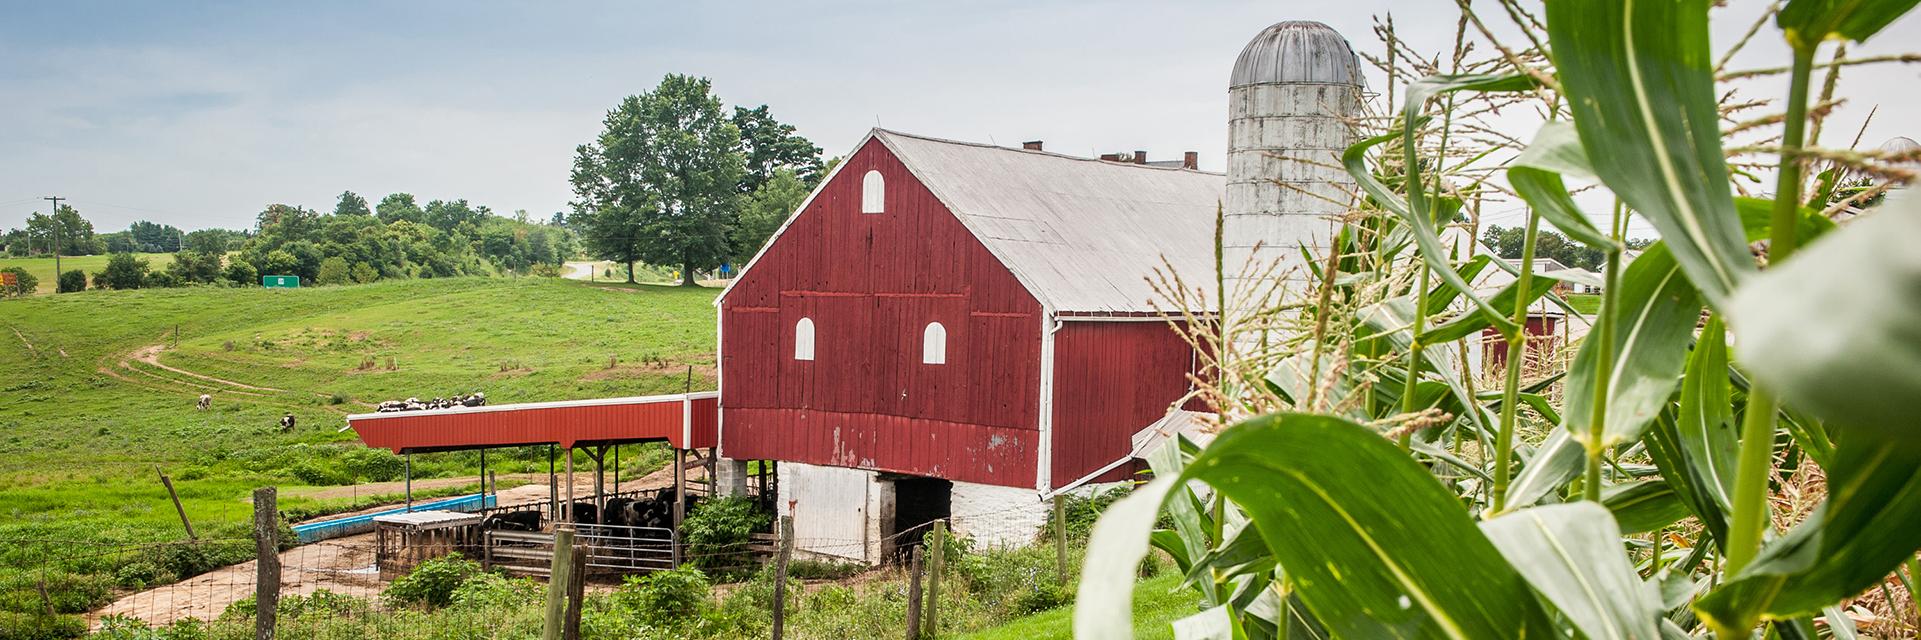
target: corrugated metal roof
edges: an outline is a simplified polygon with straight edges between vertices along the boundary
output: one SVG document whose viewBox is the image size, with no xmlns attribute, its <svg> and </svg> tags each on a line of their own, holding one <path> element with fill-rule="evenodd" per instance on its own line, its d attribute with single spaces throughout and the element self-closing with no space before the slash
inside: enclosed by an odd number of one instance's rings
<svg viewBox="0 0 1921 640">
<path fill-rule="evenodd" d="M 1151 312 L 1158 298 L 1148 280 L 1165 261 L 1193 286 L 1213 282 L 1214 215 L 1224 193 L 1225 177 L 1218 173 L 1102 161 L 1045 152 L 929 138 L 876 129 L 875 134 L 1043 303 L 1060 312 L 1088 314 Z"/>
</svg>

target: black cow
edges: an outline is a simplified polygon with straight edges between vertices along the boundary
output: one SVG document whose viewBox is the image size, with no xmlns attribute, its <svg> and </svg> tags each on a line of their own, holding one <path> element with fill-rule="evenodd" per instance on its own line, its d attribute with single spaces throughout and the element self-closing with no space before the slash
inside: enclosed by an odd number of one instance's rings
<svg viewBox="0 0 1921 640">
<path fill-rule="evenodd" d="M 541 513 L 538 509 L 501 513 L 488 516 L 484 519 L 482 525 L 484 529 L 516 531 L 536 531 L 540 529 Z"/>
</svg>

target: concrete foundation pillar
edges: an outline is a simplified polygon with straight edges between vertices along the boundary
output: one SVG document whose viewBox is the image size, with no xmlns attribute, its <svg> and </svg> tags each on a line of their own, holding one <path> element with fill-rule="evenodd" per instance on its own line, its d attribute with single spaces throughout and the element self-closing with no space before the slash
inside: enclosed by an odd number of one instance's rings
<svg viewBox="0 0 1921 640">
<path fill-rule="evenodd" d="M 727 496 L 741 496 L 746 495 L 748 482 L 748 463 L 744 460 L 736 460 L 724 458 L 715 458 L 713 479 L 715 491 L 720 495 Z"/>
</svg>

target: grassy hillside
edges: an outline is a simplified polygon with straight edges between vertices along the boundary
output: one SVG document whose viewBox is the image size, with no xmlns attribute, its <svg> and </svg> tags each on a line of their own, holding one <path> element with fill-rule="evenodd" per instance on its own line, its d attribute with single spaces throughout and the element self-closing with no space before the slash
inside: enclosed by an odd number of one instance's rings
<svg viewBox="0 0 1921 640">
<path fill-rule="evenodd" d="M 10 543 L 23 540 L 144 541 L 179 539 L 183 533 L 155 473 L 156 466 L 173 475 L 188 513 L 204 537 L 239 528 L 248 517 L 247 491 L 268 484 L 282 486 L 281 508 L 295 512 L 345 507 L 346 498 L 309 499 L 303 487 L 389 479 L 400 469 L 394 455 L 360 447 L 342 418 L 385 399 L 484 391 L 496 403 L 657 393 L 683 390 L 691 365 L 694 389 L 713 389 L 714 289 L 597 285 L 561 279 L 467 279 L 393 281 L 359 286 L 278 290 L 204 287 L 129 291 L 95 291 L 0 301 L 0 468 L 0 567 L 37 562 L 34 548 Z M 415 456 L 416 477 L 473 473 L 473 453 Z M 497 469 L 546 467 L 543 452 L 490 457 Z M 299 427 L 281 434 L 277 420 L 290 411 Z M 215 396 L 211 412 L 193 408 L 202 392 Z"/>
<path fill-rule="evenodd" d="M 18 266 L 24 268 L 38 280 L 38 291 L 44 293 L 54 292 L 56 288 L 55 260 L 51 257 L 35 258 L 16 258 L 0 256 L 0 269 Z M 90 281 L 95 272 L 104 270 L 109 256 L 105 255 L 93 255 L 89 256 L 62 256 L 59 261 L 59 269 L 64 270 L 80 269 L 88 274 Z M 142 253 L 135 256 L 148 260 L 150 267 L 155 270 L 164 270 L 172 261 L 173 253 Z"/>
</svg>

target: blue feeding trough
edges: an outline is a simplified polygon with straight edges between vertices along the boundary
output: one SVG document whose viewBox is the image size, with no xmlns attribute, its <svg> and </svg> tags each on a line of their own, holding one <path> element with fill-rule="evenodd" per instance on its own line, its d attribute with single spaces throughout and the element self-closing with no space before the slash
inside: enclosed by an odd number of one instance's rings
<svg viewBox="0 0 1921 640">
<path fill-rule="evenodd" d="M 332 520 L 300 524 L 291 526 L 300 543 L 304 544 L 372 531 L 374 527 L 374 518 L 382 516 L 428 510 L 469 512 L 496 506 L 498 496 L 479 493 L 425 502 L 418 502 L 410 509 L 405 507 Z"/>
</svg>

